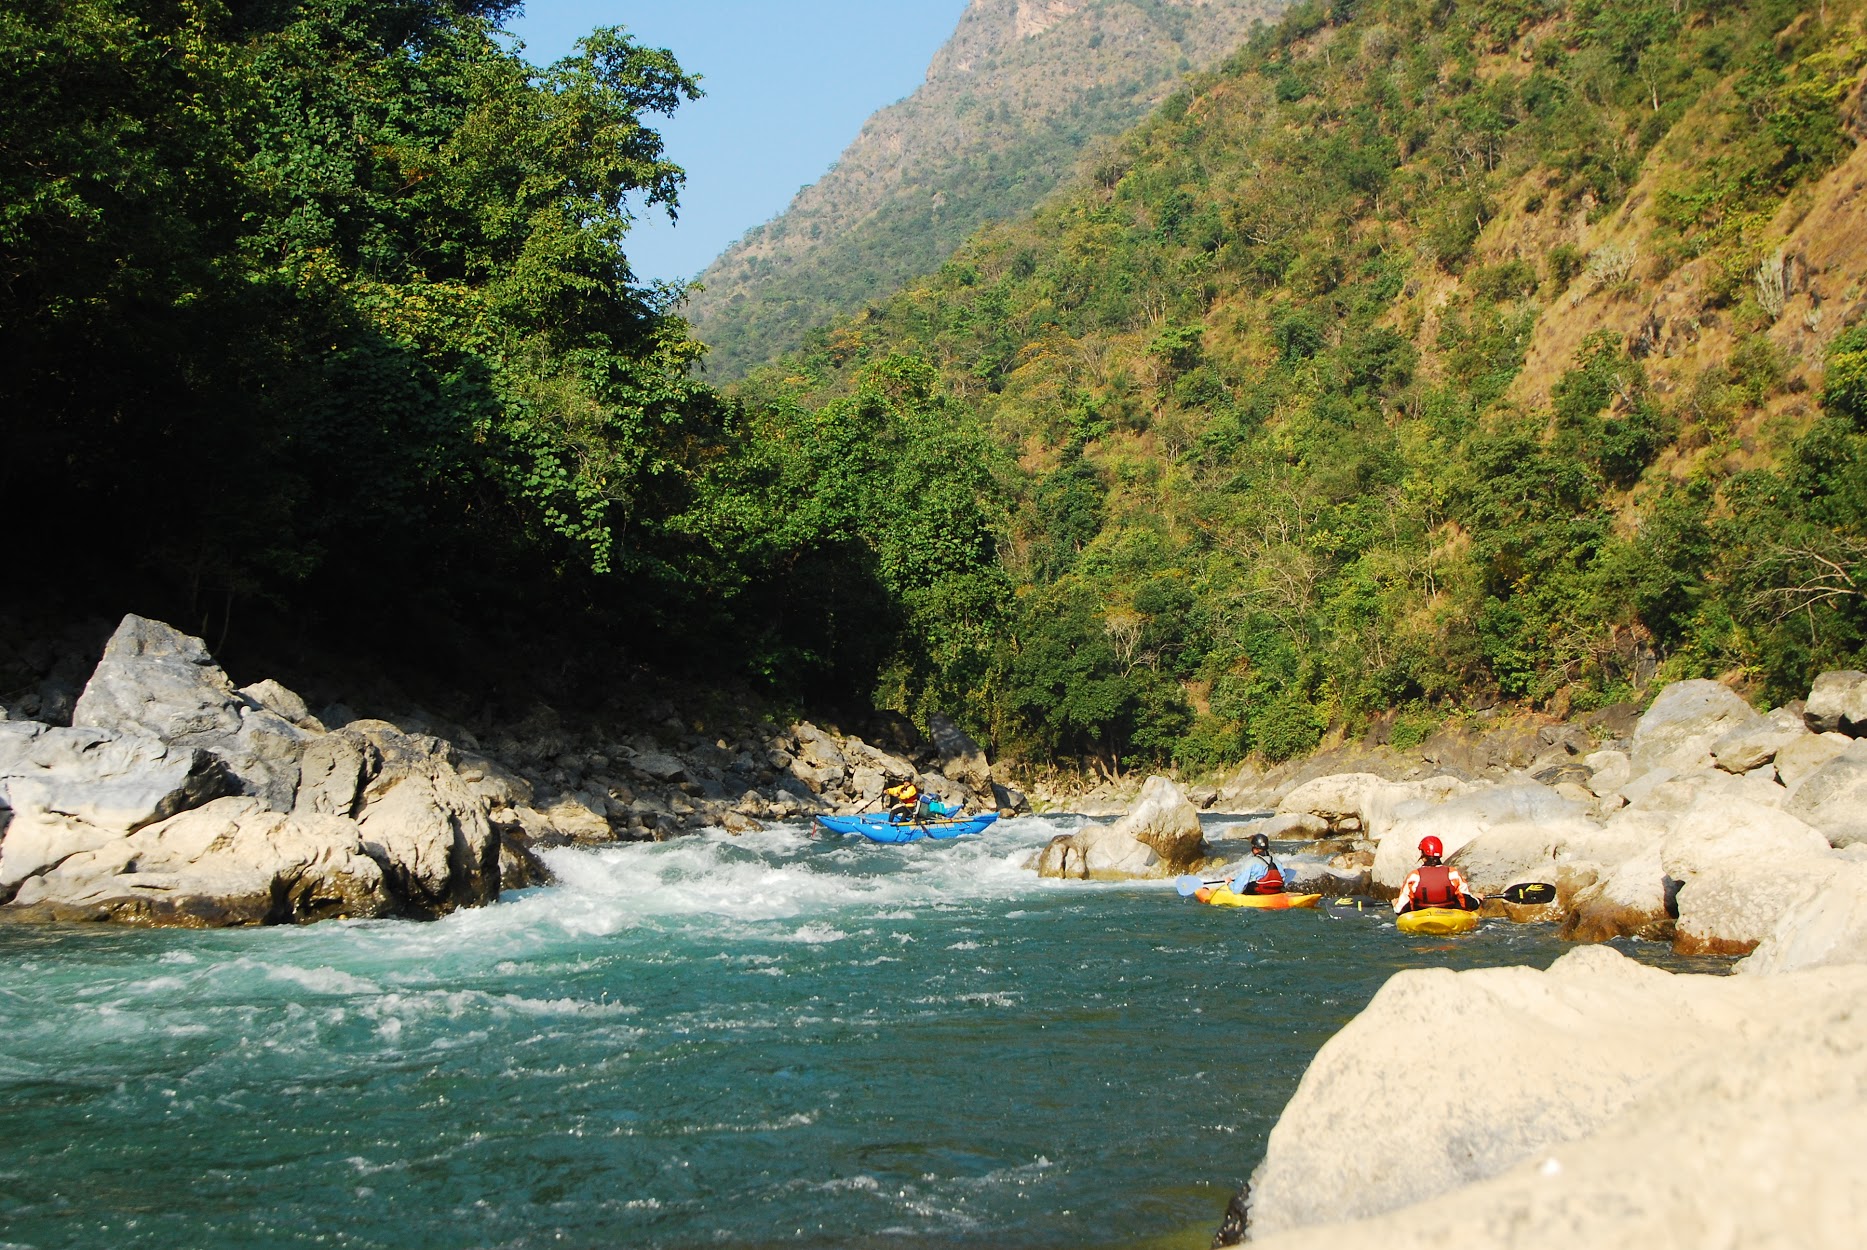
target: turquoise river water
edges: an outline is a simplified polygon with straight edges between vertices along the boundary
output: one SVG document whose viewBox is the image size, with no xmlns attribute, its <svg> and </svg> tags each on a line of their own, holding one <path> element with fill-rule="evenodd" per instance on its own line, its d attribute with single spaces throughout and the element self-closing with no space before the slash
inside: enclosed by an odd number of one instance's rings
<svg viewBox="0 0 1867 1250">
<path fill-rule="evenodd" d="M 552 854 L 561 883 L 434 923 L 374 922 L 212 933 L 0 928 L 0 1246 L 9 1247 L 646 1247 L 1202 1247 L 1311 1056 L 1396 970 L 1413 966 L 1546 965 L 1562 951 L 1548 927 L 1493 924 L 1466 940 L 1409 939 L 1372 917 L 1212 910 L 1179 898 L 1170 885 L 1112 886 L 1040 881 L 1022 865 L 1035 847 L 1080 820 L 1011 821 L 974 840 L 901 847 L 809 839 L 801 828 Z"/>
</svg>

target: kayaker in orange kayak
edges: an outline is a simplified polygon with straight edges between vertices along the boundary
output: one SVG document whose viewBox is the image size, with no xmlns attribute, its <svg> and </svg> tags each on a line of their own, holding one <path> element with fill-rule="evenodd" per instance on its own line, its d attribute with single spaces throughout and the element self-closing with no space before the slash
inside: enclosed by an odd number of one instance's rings
<svg viewBox="0 0 1867 1250">
<path fill-rule="evenodd" d="M 1427 908 L 1474 911 L 1480 907 L 1482 901 L 1473 894 L 1457 868 L 1442 864 L 1443 844 L 1437 836 L 1428 835 L 1418 844 L 1423 863 L 1409 875 L 1395 900 L 1395 912 L 1402 913 Z"/>
<path fill-rule="evenodd" d="M 1271 853 L 1268 836 L 1260 833 L 1251 835 L 1250 843 L 1253 859 L 1245 862 L 1229 884 L 1232 892 L 1239 895 L 1264 895 L 1285 893 L 1286 886 L 1280 870 Z"/>
</svg>

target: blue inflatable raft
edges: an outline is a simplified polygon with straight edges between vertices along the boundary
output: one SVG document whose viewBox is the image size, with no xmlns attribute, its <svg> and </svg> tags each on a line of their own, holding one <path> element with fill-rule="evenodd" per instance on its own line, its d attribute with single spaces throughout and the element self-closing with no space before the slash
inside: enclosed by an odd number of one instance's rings
<svg viewBox="0 0 1867 1250">
<path fill-rule="evenodd" d="M 827 832 L 860 836 L 877 843 L 908 843 L 928 839 L 949 839 L 981 833 L 999 819 L 995 813 L 955 819 L 930 818 L 921 822 L 892 823 L 885 814 L 859 816 L 840 816 L 820 815 L 815 817 L 816 825 Z"/>
</svg>

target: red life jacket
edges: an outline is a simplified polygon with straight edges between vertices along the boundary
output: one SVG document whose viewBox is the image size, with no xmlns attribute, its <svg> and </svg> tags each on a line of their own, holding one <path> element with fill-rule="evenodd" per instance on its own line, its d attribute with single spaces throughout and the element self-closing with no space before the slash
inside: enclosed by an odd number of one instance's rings
<svg viewBox="0 0 1867 1250">
<path fill-rule="evenodd" d="M 1418 871 L 1419 880 L 1413 896 L 1416 907 L 1432 907 L 1458 906 L 1461 894 L 1451 883 L 1451 869 L 1442 864 L 1422 867 Z"/>
<path fill-rule="evenodd" d="M 1249 893 L 1260 895 L 1277 894 L 1285 892 L 1286 887 L 1280 872 L 1274 861 L 1270 861 L 1267 872 L 1261 877 L 1250 884 Z"/>
</svg>

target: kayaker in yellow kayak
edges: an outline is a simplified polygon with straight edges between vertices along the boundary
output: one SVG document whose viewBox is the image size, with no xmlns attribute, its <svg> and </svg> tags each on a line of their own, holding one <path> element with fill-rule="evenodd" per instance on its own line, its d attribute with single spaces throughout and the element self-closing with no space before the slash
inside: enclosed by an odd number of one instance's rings
<svg viewBox="0 0 1867 1250">
<path fill-rule="evenodd" d="M 1402 914 L 1419 909 L 1433 909 L 1477 911 L 1482 901 L 1473 894 L 1457 868 L 1442 864 L 1443 844 L 1437 836 L 1428 835 L 1418 844 L 1423 863 L 1409 875 L 1394 903 L 1395 911 Z"/>
<path fill-rule="evenodd" d="M 1267 895 L 1285 893 L 1286 886 L 1280 870 L 1271 853 L 1269 840 L 1266 835 L 1260 833 L 1251 835 L 1249 846 L 1254 857 L 1243 864 L 1230 883 L 1231 892 L 1240 895 Z"/>
</svg>

